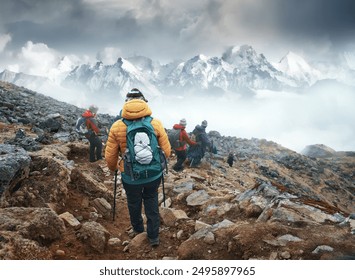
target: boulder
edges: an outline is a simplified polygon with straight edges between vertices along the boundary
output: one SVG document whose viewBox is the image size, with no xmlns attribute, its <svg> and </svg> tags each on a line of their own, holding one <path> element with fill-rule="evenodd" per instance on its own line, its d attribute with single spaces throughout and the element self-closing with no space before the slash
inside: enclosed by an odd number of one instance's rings
<svg viewBox="0 0 355 280">
<path fill-rule="evenodd" d="M 22 180 L 28 177 L 30 169 L 31 158 L 27 152 L 23 149 L 19 147 L 11 145 L 4 144 L 0 144 L 0 196 L 5 192 L 14 192 L 18 187 Z"/>
<path fill-rule="evenodd" d="M 54 211 L 49 208 L 32 208 L 14 207 L 6 208 L 0 209 L 0 232 L 5 231 L 12 231 L 16 230 L 19 234 L 25 238 L 30 240 L 34 240 L 41 243 L 44 242 L 50 242 L 61 238 L 65 230 L 64 222 L 59 217 Z"/>
<path fill-rule="evenodd" d="M 110 237 L 110 233 L 100 224 L 96 222 L 92 221 L 91 222 L 87 222 L 83 224 L 81 228 L 78 232 L 78 238 L 84 243 L 88 245 L 95 250 L 100 253 L 104 252 L 108 243 L 108 241 Z"/>
<path fill-rule="evenodd" d="M 160 216 L 164 224 L 168 226 L 174 226 L 177 221 L 182 220 L 189 219 L 189 218 L 186 213 L 182 210 L 178 210 L 171 208 L 160 207 Z"/>
<path fill-rule="evenodd" d="M 210 196 L 208 194 L 205 190 L 199 190 L 189 195 L 186 199 L 187 205 L 192 206 L 204 205 L 206 203 L 210 200 Z"/>
<path fill-rule="evenodd" d="M 36 241 L 31 240 L 23 237 L 18 232 L 8 231 L 0 231 L 1 235 L 0 244 L 0 260 L 48 260 L 52 259 L 52 255 L 50 251 L 47 247 L 40 246 L 40 244 Z"/>
<path fill-rule="evenodd" d="M 326 146 L 327 145 L 320 144 L 317 144 L 313 145 L 309 145 L 304 148 L 301 152 L 301 154 L 302 154 L 309 157 L 318 158 L 326 158 L 334 156 L 336 153 L 336 151 L 331 148 Z"/>
</svg>

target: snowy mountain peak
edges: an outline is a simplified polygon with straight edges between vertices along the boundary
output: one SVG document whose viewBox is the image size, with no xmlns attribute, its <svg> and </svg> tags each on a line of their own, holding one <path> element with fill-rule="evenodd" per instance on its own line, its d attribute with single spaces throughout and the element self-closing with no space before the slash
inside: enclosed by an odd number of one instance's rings
<svg viewBox="0 0 355 280">
<path fill-rule="evenodd" d="M 135 56 L 127 58 L 126 60 L 127 60 L 132 64 L 138 69 L 142 71 L 153 71 L 155 67 L 159 67 L 159 65 L 158 63 L 156 64 L 149 58 L 148 57 L 135 55 Z"/>
<path fill-rule="evenodd" d="M 188 92 L 202 92 L 215 93 L 232 92 L 239 93 L 245 90 L 258 90 L 262 89 L 275 90 L 290 90 L 310 86 L 320 79 L 325 78 L 326 71 L 322 70 L 323 74 L 309 64 L 305 59 L 293 52 L 289 52 L 277 64 L 271 64 L 263 54 L 259 54 L 251 45 L 242 45 L 240 46 L 231 46 L 220 56 L 209 57 L 203 54 L 199 54 L 187 60 L 176 61 L 163 65 L 147 57 L 136 55 L 128 58 L 118 57 L 116 63 L 107 65 L 100 60 L 92 64 L 88 63 L 82 64 L 77 62 L 77 57 L 66 56 L 61 59 L 56 67 L 47 73 L 46 77 L 52 82 L 59 86 L 74 88 L 94 93 L 99 92 L 120 93 L 123 98 L 126 92 L 135 86 L 152 96 L 159 96 L 163 92 L 175 93 Z M 21 85 L 27 85 L 26 82 L 38 85 L 42 80 L 31 76 L 17 75 L 4 70 L 0 77 L 4 80 L 14 82 Z M 349 80 L 348 76 L 354 77 L 350 71 L 342 73 L 343 80 Z M 347 55 L 348 61 L 355 61 L 352 55 Z M 339 76 L 340 71 L 333 71 Z M 335 77 L 329 74 L 327 78 Z M 29 87 L 35 90 L 39 88 Z"/>
<path fill-rule="evenodd" d="M 239 47 L 234 46 L 229 48 L 223 53 L 222 58 L 225 61 L 231 64 L 235 64 L 235 65 L 248 62 L 249 63 L 257 63 L 264 57 L 257 54 L 256 52 L 251 46 L 247 45 L 243 45 Z"/>
<path fill-rule="evenodd" d="M 80 62 L 78 61 L 73 61 L 70 57 L 66 56 L 63 56 L 60 60 L 57 66 L 57 68 L 58 72 L 62 73 L 65 72 L 69 72 L 75 68 L 75 66 Z"/>
<path fill-rule="evenodd" d="M 147 93 L 147 99 L 161 95 L 160 91 L 151 83 L 144 71 L 141 71 L 134 66 L 129 60 L 119 57 L 114 65 L 105 65 L 101 62 L 98 62 L 94 65 L 86 64 L 78 67 L 71 71 L 64 81 L 64 85 L 68 87 L 80 87 L 81 89 L 88 90 L 91 92 L 101 92 L 106 91 L 111 93 L 115 93 L 119 92 L 123 98 L 130 89 L 134 87 L 137 87 Z"/>
<path fill-rule="evenodd" d="M 21 74 L 20 73 L 16 73 L 11 71 L 7 69 L 4 70 L 4 71 L 0 73 L 0 77 L 2 81 L 9 81 L 13 80 L 16 76 L 17 75 Z"/>
<path fill-rule="evenodd" d="M 279 63 L 274 65 L 278 70 L 286 74 L 291 77 L 300 81 L 305 82 L 309 85 L 313 84 L 320 76 L 320 72 L 309 65 L 304 58 L 290 51 L 287 55 L 282 58 Z"/>
<path fill-rule="evenodd" d="M 98 63 L 97 61 L 94 67 L 95 70 L 100 70 L 103 66 L 103 62 L 102 61 L 98 61 Z"/>
<path fill-rule="evenodd" d="M 301 70 L 305 70 L 309 71 L 311 70 L 311 66 L 306 62 L 304 58 L 290 51 L 290 52 L 286 53 L 288 54 L 282 58 L 279 63 L 279 68 L 281 71 L 290 72 L 298 72 Z"/>
<path fill-rule="evenodd" d="M 137 70 L 135 66 L 127 60 L 121 57 L 119 58 L 118 59 L 116 63 L 116 67 L 117 66 L 128 72 L 135 73 L 133 72 L 137 72 Z"/>
<path fill-rule="evenodd" d="M 208 57 L 202 54 L 200 54 L 197 56 L 195 57 L 198 58 L 200 60 L 207 61 L 208 59 Z"/>
<path fill-rule="evenodd" d="M 247 57 L 248 56 L 257 56 L 257 54 L 253 47 L 249 45 L 243 45 L 241 46 L 240 46 L 239 50 L 236 51 L 236 55 L 237 54 L 241 56 Z"/>
<path fill-rule="evenodd" d="M 119 57 L 114 65 L 116 65 L 120 67 L 121 67 L 124 61 L 125 60 L 121 57 Z"/>
<path fill-rule="evenodd" d="M 9 70 L 5 69 L 4 71 L 0 73 L 0 80 L 3 81 L 10 82 L 16 84 L 20 86 L 25 86 L 29 88 L 30 89 L 35 89 L 42 88 L 46 86 L 50 83 L 49 79 L 41 76 L 29 75 L 21 72 L 19 73 L 13 72 Z"/>
</svg>

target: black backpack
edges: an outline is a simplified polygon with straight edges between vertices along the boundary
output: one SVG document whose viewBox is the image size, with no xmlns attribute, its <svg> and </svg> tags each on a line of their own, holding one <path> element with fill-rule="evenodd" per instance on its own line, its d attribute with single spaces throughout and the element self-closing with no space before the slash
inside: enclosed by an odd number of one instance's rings
<svg viewBox="0 0 355 280">
<path fill-rule="evenodd" d="M 168 131 L 168 138 L 172 149 L 176 149 L 182 147 L 185 143 L 179 139 L 182 137 L 180 137 L 181 133 L 181 129 L 176 129 L 174 128 Z"/>
</svg>

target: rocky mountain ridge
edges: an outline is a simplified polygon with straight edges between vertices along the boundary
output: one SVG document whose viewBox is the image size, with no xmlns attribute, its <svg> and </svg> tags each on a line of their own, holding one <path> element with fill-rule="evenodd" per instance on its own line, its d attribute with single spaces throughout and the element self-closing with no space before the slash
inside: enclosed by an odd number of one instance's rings
<svg viewBox="0 0 355 280">
<path fill-rule="evenodd" d="M 60 62 L 57 69 L 51 71 L 51 77 L 46 78 L 33 76 L 22 73 L 16 73 L 6 70 L 0 73 L 0 80 L 6 81 L 38 91 L 50 88 L 51 79 L 54 87 L 61 86 L 71 90 L 95 93 L 99 92 L 108 94 L 114 92 L 126 93 L 134 86 L 150 94 L 149 98 L 159 96 L 163 94 L 185 94 L 194 93 L 221 94 L 229 92 L 240 94 L 245 94 L 251 91 L 261 90 L 288 91 L 298 91 L 306 88 L 323 79 L 337 79 L 336 75 L 340 71 L 333 71 L 333 74 L 318 70 L 298 55 L 291 52 L 281 59 L 280 63 L 272 63 L 262 54 L 257 53 L 253 47 L 248 45 L 229 47 L 220 57 L 210 57 L 200 54 L 185 61 L 174 61 L 163 65 L 149 58 L 141 56 L 135 56 L 126 58 L 120 57 L 113 65 L 106 65 L 99 61 L 94 64 L 84 64 L 78 65 L 73 63 L 68 67 L 63 67 Z M 353 86 L 353 79 L 348 79 L 354 71 L 350 69 L 343 69 L 342 79 L 351 80 Z M 56 77 L 53 73 L 57 73 Z"/>
<path fill-rule="evenodd" d="M 12 84 L 0 82 L 0 259 L 334 259 L 353 258 L 355 251 L 355 206 L 354 202 L 355 152 L 338 152 L 321 145 L 307 147 L 302 155 L 263 139 L 243 139 L 235 137 L 222 136 L 216 131 L 210 131 L 209 136 L 217 147 L 218 155 L 207 153 L 200 168 L 191 168 L 187 165 L 182 173 L 171 171 L 165 176 L 165 207 L 163 201 L 162 187 L 159 191 L 161 222 L 160 232 L 161 244 L 156 248 L 151 248 L 144 232 L 131 238 L 128 233 L 130 226 L 124 190 L 118 184 L 116 219 L 112 221 L 113 189 L 113 175 L 107 168 L 104 161 L 88 163 L 88 143 L 73 132 L 75 122 L 82 109 L 50 98 Z M 108 115 L 99 115 L 101 127 L 109 127 L 113 118 Z M 232 151 L 235 155 L 235 163 L 230 167 L 226 162 L 226 155 Z M 172 156 L 169 160 L 170 167 L 176 160 Z"/>
<path fill-rule="evenodd" d="M 310 66 L 298 70 L 306 73 L 301 74 L 288 71 L 283 72 L 275 68 L 266 58 L 263 54 L 259 54 L 250 46 L 245 45 L 238 47 L 232 47 L 228 49 L 219 57 L 208 57 L 202 54 L 178 63 L 174 62 L 164 65 L 153 63 L 150 59 L 142 57 L 138 59 L 134 57 L 125 59 L 120 57 L 114 65 L 104 65 L 100 62 L 100 68 L 96 66 L 82 65 L 72 70 L 64 80 L 65 85 L 73 87 L 79 86 L 91 91 L 103 90 L 110 91 L 113 85 L 116 92 L 118 87 L 123 92 L 127 92 L 134 84 L 149 92 L 161 93 L 166 92 L 172 94 L 184 92 L 205 92 L 210 93 L 233 92 L 240 92 L 246 89 L 252 90 L 263 89 L 277 90 L 286 89 L 295 89 L 310 85 L 310 80 L 303 78 L 313 76 Z M 99 81 L 105 81 L 104 85 Z"/>
</svg>

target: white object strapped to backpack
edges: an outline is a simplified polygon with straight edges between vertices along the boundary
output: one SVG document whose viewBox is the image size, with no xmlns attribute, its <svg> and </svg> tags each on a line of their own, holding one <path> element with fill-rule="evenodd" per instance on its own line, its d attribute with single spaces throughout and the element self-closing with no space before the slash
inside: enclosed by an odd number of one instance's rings
<svg viewBox="0 0 355 280">
<path fill-rule="evenodd" d="M 86 124 L 86 118 L 82 116 L 77 119 L 75 128 L 76 132 L 80 135 L 84 135 L 88 133 L 88 130 Z"/>
<path fill-rule="evenodd" d="M 141 164 L 150 164 L 153 158 L 153 153 L 152 149 L 150 145 L 150 141 L 148 135 L 144 132 L 138 132 L 137 134 L 136 132 L 134 139 L 134 143 L 135 159 Z"/>
<path fill-rule="evenodd" d="M 162 175 L 164 169 L 167 169 L 166 159 L 164 154 L 160 147 L 153 127 L 151 123 L 152 117 L 148 116 L 143 118 L 132 120 L 122 119 L 122 122 L 126 124 L 127 128 L 126 133 L 126 140 L 127 144 L 125 153 L 123 157 L 124 159 L 124 171 L 122 174 L 122 178 L 126 179 L 126 182 L 137 183 L 142 180 L 148 180 L 151 178 L 158 178 L 159 175 Z"/>
</svg>

